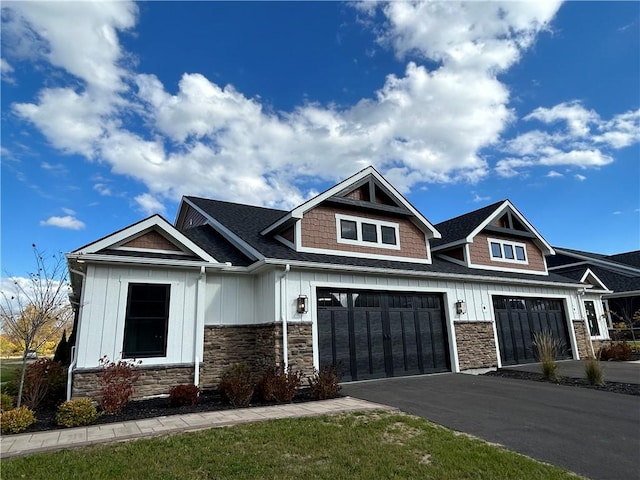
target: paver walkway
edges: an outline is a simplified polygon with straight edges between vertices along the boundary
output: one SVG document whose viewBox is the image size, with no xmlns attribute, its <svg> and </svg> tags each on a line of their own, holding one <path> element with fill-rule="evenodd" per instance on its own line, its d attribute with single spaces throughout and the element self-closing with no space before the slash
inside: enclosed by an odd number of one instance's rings
<svg viewBox="0 0 640 480">
<path fill-rule="evenodd" d="M 392 410 L 392 407 L 350 397 L 303 403 L 226 410 L 167 416 L 139 420 L 66 429 L 4 436 L 0 437 L 0 458 L 5 458 L 40 452 L 51 451 L 140 438 L 156 436 L 163 434 L 192 431 L 238 424 L 286 418 L 304 417 L 373 410 Z"/>
</svg>

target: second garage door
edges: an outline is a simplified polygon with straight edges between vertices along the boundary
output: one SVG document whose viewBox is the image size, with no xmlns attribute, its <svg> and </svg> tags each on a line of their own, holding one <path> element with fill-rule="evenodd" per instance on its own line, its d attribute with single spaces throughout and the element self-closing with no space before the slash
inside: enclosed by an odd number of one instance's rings
<svg viewBox="0 0 640 480">
<path fill-rule="evenodd" d="M 330 365 L 337 365 L 343 381 L 348 381 L 449 371 L 450 367 L 446 325 L 442 309 L 442 299 L 440 294 L 427 294 L 317 289 L 319 359 L 321 368 Z"/>
<path fill-rule="evenodd" d="M 571 345 L 562 300 L 545 298 L 530 298 L 495 296 L 493 300 L 500 351 L 501 360 L 503 365 L 509 365 L 538 362 L 535 348 L 533 344 L 533 337 L 535 333 L 544 331 L 548 332 L 562 343 L 563 347 L 557 359 L 572 358 L 571 351 Z"/>
</svg>

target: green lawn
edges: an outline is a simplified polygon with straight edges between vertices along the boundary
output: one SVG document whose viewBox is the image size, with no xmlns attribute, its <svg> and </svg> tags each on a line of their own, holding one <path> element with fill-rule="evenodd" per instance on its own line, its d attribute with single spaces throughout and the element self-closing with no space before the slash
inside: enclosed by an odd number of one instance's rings
<svg viewBox="0 0 640 480">
<path fill-rule="evenodd" d="M 0 382 L 5 382 L 13 379 L 16 375 L 16 370 L 20 367 L 22 363 L 22 359 L 0 359 Z"/>
<path fill-rule="evenodd" d="M 241 479 L 525 479 L 568 479 L 577 477 L 562 470 L 448 430 L 418 418 L 401 414 L 375 412 L 328 417 L 281 420 L 129 442 L 12 459 L 2 460 L 2 479 L 6 480 L 27 478 L 35 480 L 56 478 L 75 479 Z"/>
</svg>

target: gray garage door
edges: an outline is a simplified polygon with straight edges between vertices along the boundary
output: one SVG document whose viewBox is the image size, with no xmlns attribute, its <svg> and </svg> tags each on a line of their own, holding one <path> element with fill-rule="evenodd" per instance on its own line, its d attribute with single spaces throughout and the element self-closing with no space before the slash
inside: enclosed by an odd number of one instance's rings
<svg viewBox="0 0 640 480">
<path fill-rule="evenodd" d="M 565 314 L 562 301 L 558 299 L 540 298 L 529 298 L 498 296 L 494 296 L 493 300 L 502 365 L 511 365 L 538 362 L 533 342 L 533 336 L 535 332 L 547 331 L 562 342 L 563 348 L 558 358 L 563 359 L 572 358 L 571 347 Z"/>
<path fill-rule="evenodd" d="M 450 367 L 446 325 L 442 309 L 442 296 L 437 294 L 426 294 L 319 289 L 317 293 L 318 311 L 318 334 L 320 367 L 337 365 L 343 381 L 348 381 L 449 371 Z"/>
</svg>

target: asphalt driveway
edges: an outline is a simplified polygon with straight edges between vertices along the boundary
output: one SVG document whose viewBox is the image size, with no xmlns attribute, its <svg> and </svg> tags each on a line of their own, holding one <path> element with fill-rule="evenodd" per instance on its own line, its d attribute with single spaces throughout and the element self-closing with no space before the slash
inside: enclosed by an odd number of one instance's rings
<svg viewBox="0 0 640 480">
<path fill-rule="evenodd" d="M 440 374 L 343 384 L 342 393 L 351 396 L 392 406 L 455 430 L 471 434 L 548 463 L 554 464 L 593 479 L 640 479 L 640 397 L 610 393 L 583 388 L 489 376 L 477 376 L 461 374 Z"/>
</svg>

